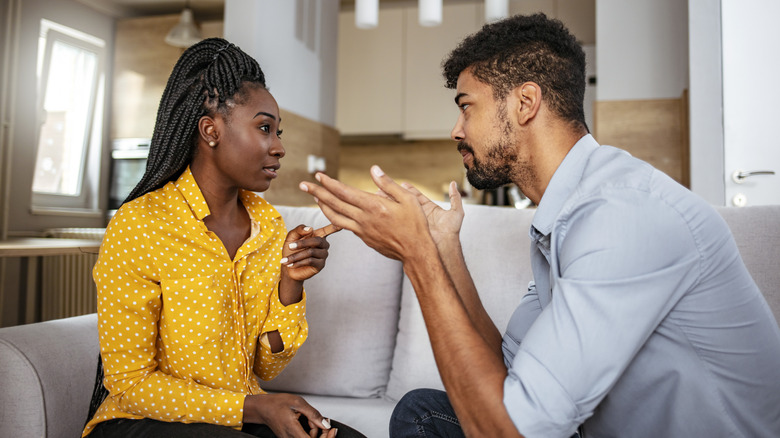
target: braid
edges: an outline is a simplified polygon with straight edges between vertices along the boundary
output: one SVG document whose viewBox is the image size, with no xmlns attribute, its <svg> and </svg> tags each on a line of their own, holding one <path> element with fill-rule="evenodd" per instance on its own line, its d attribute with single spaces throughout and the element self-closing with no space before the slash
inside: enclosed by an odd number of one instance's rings
<svg viewBox="0 0 780 438">
<path fill-rule="evenodd" d="M 192 46 L 184 52 L 174 67 L 161 98 L 145 172 L 140 181 L 125 200 L 127 202 L 161 187 L 179 176 L 191 161 L 196 140 L 198 122 L 202 116 L 211 115 L 218 111 L 226 116 L 228 112 L 226 101 L 242 95 L 242 86 L 245 81 L 265 86 L 265 77 L 257 61 L 236 46 L 220 38 L 209 38 Z"/>
<path fill-rule="evenodd" d="M 246 91 L 245 81 L 266 88 L 265 77 L 257 61 L 236 46 L 220 38 L 208 38 L 188 48 L 178 60 L 169 78 L 160 102 L 145 172 L 141 179 L 124 202 L 128 202 L 163 186 L 179 177 L 191 161 L 196 144 L 197 128 L 200 118 L 206 115 L 213 115 L 217 112 L 228 118 L 229 112 L 227 101 L 241 99 Z M 87 418 L 88 423 L 109 394 L 103 383 L 104 377 L 102 358 L 98 355 L 95 384 Z"/>
</svg>

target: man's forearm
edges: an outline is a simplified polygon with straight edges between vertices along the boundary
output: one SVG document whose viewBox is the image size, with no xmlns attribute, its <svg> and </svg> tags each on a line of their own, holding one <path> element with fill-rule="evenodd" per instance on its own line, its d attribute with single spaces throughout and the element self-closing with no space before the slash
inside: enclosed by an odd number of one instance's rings
<svg viewBox="0 0 780 438">
<path fill-rule="evenodd" d="M 432 245 L 422 248 L 409 258 L 404 260 L 404 271 L 410 279 L 417 294 L 428 331 L 438 368 L 449 397 L 467 436 L 519 436 L 503 404 L 503 385 L 507 372 L 500 354 L 495 354 L 495 347 L 489 343 L 466 309 L 468 302 L 462 301 L 437 251 Z"/>
<path fill-rule="evenodd" d="M 488 345 L 499 357 L 503 357 L 501 346 L 502 342 L 502 336 L 482 304 L 475 285 L 466 265 L 459 239 L 456 234 L 454 237 L 440 240 L 436 245 L 443 265 L 453 284 L 459 296 L 472 323 L 485 340 Z"/>
</svg>

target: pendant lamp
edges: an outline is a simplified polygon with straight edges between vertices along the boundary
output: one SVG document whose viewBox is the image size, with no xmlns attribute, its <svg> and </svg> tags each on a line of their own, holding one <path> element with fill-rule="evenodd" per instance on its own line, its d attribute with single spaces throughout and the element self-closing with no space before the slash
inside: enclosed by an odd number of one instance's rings
<svg viewBox="0 0 780 438">
<path fill-rule="evenodd" d="M 419 25 L 428 27 L 440 25 L 442 22 L 442 18 L 443 0 L 419 0 L 418 6 L 419 8 Z"/>
<path fill-rule="evenodd" d="M 180 22 L 165 36 L 165 42 L 170 45 L 177 47 L 186 48 L 202 40 L 203 39 L 199 30 L 196 26 L 194 20 L 194 16 L 192 10 L 188 7 L 188 3 L 185 3 L 185 6 L 181 13 Z"/>
<path fill-rule="evenodd" d="M 378 4 L 379 0 L 356 0 L 355 9 L 355 26 L 362 29 L 369 29 L 377 27 L 378 23 Z"/>
<path fill-rule="evenodd" d="M 509 4 L 508 0 L 485 0 L 485 19 L 486 23 L 488 23 L 506 18 L 509 16 Z"/>
</svg>

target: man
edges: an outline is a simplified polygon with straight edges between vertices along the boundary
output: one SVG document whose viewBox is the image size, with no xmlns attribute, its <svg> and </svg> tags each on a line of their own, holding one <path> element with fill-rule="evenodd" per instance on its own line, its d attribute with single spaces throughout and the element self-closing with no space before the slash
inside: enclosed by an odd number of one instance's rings
<svg viewBox="0 0 780 438">
<path fill-rule="evenodd" d="M 727 225 L 710 206 L 656 169 L 618 149 L 598 145 L 586 128 L 582 108 L 585 82 L 583 51 L 563 25 L 540 14 L 527 17 L 518 16 L 492 24 L 464 40 L 446 59 L 443 73 L 461 111 L 451 135 L 463 156 L 470 183 L 483 190 L 514 182 L 538 207 L 530 230 L 534 280 L 502 337 L 483 308 L 465 264 L 458 238 L 464 212 L 454 183 L 450 185 L 451 209 L 444 211 L 410 186 L 398 186 L 375 165 L 370 171 L 381 195 L 360 192 L 322 174 L 317 177 L 322 186 L 303 182 L 300 187 L 314 196 L 326 216 L 337 226 L 347 228 L 382 254 L 402 261 L 417 294 L 446 391 L 418 390 L 406 395 L 395 409 L 391 426 L 392 436 L 567 437 L 579 430 L 585 437 L 775 437 L 780 436 L 780 330 L 767 304 L 743 264 Z"/>
</svg>

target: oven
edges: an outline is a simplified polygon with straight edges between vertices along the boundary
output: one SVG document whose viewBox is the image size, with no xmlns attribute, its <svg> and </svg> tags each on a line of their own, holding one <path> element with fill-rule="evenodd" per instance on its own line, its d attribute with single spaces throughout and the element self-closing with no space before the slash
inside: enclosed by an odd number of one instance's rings
<svg viewBox="0 0 780 438">
<path fill-rule="evenodd" d="M 140 180 L 145 171 L 151 139 L 147 138 L 120 138 L 112 141 L 111 160 L 111 172 L 108 207 L 110 218 Z"/>
</svg>

